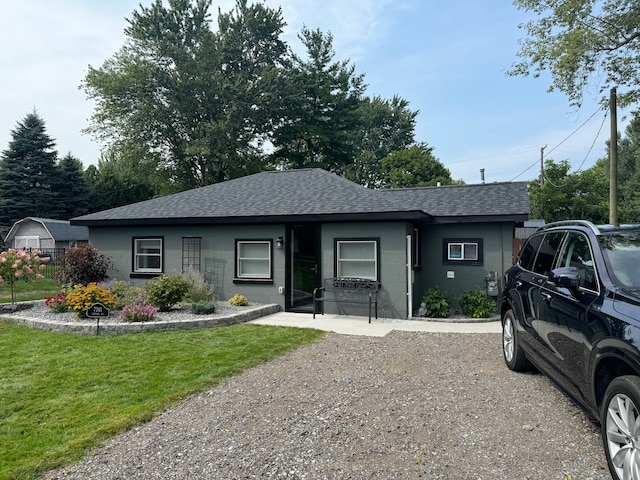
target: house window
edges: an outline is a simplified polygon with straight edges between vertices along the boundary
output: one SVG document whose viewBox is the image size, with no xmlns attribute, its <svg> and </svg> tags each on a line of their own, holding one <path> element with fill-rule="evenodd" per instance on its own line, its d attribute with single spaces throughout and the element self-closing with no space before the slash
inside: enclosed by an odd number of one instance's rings
<svg viewBox="0 0 640 480">
<path fill-rule="evenodd" d="M 483 245 L 482 239 L 443 239 L 443 264 L 449 264 L 472 265 L 482 265 L 483 257 L 482 249 Z"/>
<path fill-rule="evenodd" d="M 134 238 L 134 272 L 141 273 L 162 273 L 163 269 L 163 238 Z"/>
<path fill-rule="evenodd" d="M 182 272 L 190 271 L 201 272 L 201 237 L 182 237 Z"/>
<path fill-rule="evenodd" d="M 272 244 L 271 240 L 236 240 L 236 278 L 241 279 L 249 279 L 268 280 L 272 279 L 272 261 L 271 256 L 272 248 Z"/>
<path fill-rule="evenodd" d="M 354 277 L 374 280 L 378 280 L 378 239 L 364 239 L 362 240 L 336 240 L 336 277 Z"/>
</svg>

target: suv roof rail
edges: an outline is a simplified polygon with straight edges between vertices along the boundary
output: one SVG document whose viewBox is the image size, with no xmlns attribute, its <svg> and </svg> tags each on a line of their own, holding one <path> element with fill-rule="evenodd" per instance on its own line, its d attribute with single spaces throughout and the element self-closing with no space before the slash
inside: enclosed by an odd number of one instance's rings
<svg viewBox="0 0 640 480">
<path fill-rule="evenodd" d="M 566 220 L 564 221 L 559 221 L 553 222 L 546 224 L 538 229 L 538 231 L 545 230 L 549 228 L 560 226 L 581 226 L 589 228 L 593 233 L 597 235 L 601 233 L 598 227 L 591 222 L 584 220 Z"/>
</svg>

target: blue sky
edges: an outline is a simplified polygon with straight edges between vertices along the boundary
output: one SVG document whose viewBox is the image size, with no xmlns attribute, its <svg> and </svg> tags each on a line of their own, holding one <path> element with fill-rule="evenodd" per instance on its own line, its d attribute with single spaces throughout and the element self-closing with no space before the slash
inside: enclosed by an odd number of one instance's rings
<svg viewBox="0 0 640 480">
<path fill-rule="evenodd" d="M 419 110 L 415 139 L 433 146 L 435 156 L 450 170 L 453 178 L 479 184 L 481 167 L 487 182 L 534 179 L 539 173 L 540 148 L 546 145 L 546 158 L 569 161 L 574 169 L 586 168 L 605 155 L 605 142 L 609 135 L 609 121 L 599 109 L 596 84 L 586 94 L 581 110 L 572 109 L 563 93 L 547 93 L 550 78 L 507 77 L 505 73 L 517 59 L 518 41 L 525 33 L 517 27 L 528 18 L 507 0 L 454 0 L 447 2 L 416 0 L 266 0 L 267 6 L 281 7 L 286 24 L 285 40 L 301 54 L 297 34 L 303 25 L 333 33 L 336 60 L 350 59 L 368 84 L 367 95 L 389 98 L 396 94 L 409 101 L 411 110 Z M 86 165 L 97 163 L 101 145 L 80 131 L 87 126 L 94 106 L 78 88 L 90 65 L 97 68 L 123 45 L 126 20 L 140 3 L 150 5 L 152 0 L 0 0 L 0 150 L 6 150 L 16 123 L 35 108 L 45 121 L 49 133 L 56 141 L 60 157 L 70 152 Z M 233 0 L 214 1 L 212 11 L 214 19 L 218 7 L 227 12 L 234 4 Z M 622 131 L 625 111 L 618 111 Z"/>
</svg>

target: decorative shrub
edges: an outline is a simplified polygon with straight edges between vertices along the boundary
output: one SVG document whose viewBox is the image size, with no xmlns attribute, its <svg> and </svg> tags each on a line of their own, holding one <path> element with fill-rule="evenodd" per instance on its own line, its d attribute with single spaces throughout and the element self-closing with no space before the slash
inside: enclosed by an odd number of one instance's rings
<svg viewBox="0 0 640 480">
<path fill-rule="evenodd" d="M 68 311 L 67 303 L 66 302 L 66 297 L 67 295 L 64 291 L 54 296 L 50 296 L 46 297 L 45 302 L 45 306 L 49 308 L 53 311 L 57 313 L 63 313 Z"/>
<path fill-rule="evenodd" d="M 188 291 L 185 299 L 191 302 L 212 302 L 216 299 L 211 285 L 207 283 L 204 277 L 204 274 L 191 269 L 190 269 L 182 273 L 182 277 L 186 280 L 189 285 Z"/>
<path fill-rule="evenodd" d="M 76 285 L 78 284 L 87 285 L 93 282 L 102 282 L 107 276 L 107 271 L 112 265 L 111 261 L 105 256 L 99 253 L 99 251 L 89 244 L 85 243 L 66 250 L 57 272 L 54 277 L 63 285 L 68 284 Z"/>
<path fill-rule="evenodd" d="M 426 312 L 425 316 L 435 318 L 447 318 L 450 314 L 450 304 L 451 302 L 449 294 L 436 285 L 435 287 L 429 288 L 425 293 L 422 300 L 426 308 Z"/>
<path fill-rule="evenodd" d="M 146 284 L 146 292 L 149 303 L 158 308 L 160 312 L 170 310 L 173 306 L 185 299 L 189 288 L 188 282 L 179 274 L 167 274 L 149 280 Z"/>
<path fill-rule="evenodd" d="M 248 299 L 244 296 L 239 294 L 235 294 L 232 298 L 229 299 L 228 303 L 235 306 L 246 306 L 250 305 Z"/>
<path fill-rule="evenodd" d="M 465 316 L 473 318 L 487 318 L 495 311 L 496 305 L 494 301 L 488 298 L 483 290 L 467 290 L 462 293 L 460 304 L 462 312 Z"/>
<path fill-rule="evenodd" d="M 96 303 L 101 303 L 108 308 L 113 308 L 115 303 L 115 295 L 105 287 L 98 286 L 96 282 L 92 282 L 87 285 L 77 285 L 66 295 L 67 310 L 75 312 L 79 318 L 85 318 L 87 309 Z"/>
<path fill-rule="evenodd" d="M 146 295 L 145 289 L 124 280 L 114 280 L 116 279 L 103 283 L 99 283 L 98 286 L 103 286 L 111 291 L 116 297 L 114 308 L 118 310 L 122 310 L 127 305 L 134 303 L 144 303 Z"/>
<path fill-rule="evenodd" d="M 48 262 L 50 257 L 39 257 L 40 253 L 37 249 L 31 252 L 11 248 L 7 250 L 0 252 L 0 283 L 6 282 L 10 287 L 11 292 L 12 304 L 15 304 L 15 282 L 20 280 L 31 282 L 45 277 L 39 272 L 45 268 L 44 263 Z"/>
<path fill-rule="evenodd" d="M 120 313 L 119 318 L 120 320 L 130 322 L 140 322 L 151 321 L 154 315 L 158 310 L 153 306 L 143 302 L 134 302 L 123 307 Z"/>
<path fill-rule="evenodd" d="M 214 303 L 206 301 L 200 301 L 192 303 L 190 308 L 192 313 L 197 315 L 212 314 L 216 312 L 216 307 Z"/>
</svg>

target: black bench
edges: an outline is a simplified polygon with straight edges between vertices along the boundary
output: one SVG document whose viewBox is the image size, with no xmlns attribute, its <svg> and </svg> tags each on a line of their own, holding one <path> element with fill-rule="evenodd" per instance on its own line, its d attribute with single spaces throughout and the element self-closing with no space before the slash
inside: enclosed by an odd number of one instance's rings
<svg viewBox="0 0 640 480">
<path fill-rule="evenodd" d="M 369 306 L 369 324 L 371 321 L 372 305 L 375 309 L 375 318 L 378 319 L 378 305 L 379 282 L 373 280 L 358 278 L 339 277 L 324 279 L 323 286 L 313 290 L 313 319 L 318 311 L 318 306 L 324 302 L 348 303 L 353 304 L 361 304 Z"/>
</svg>

